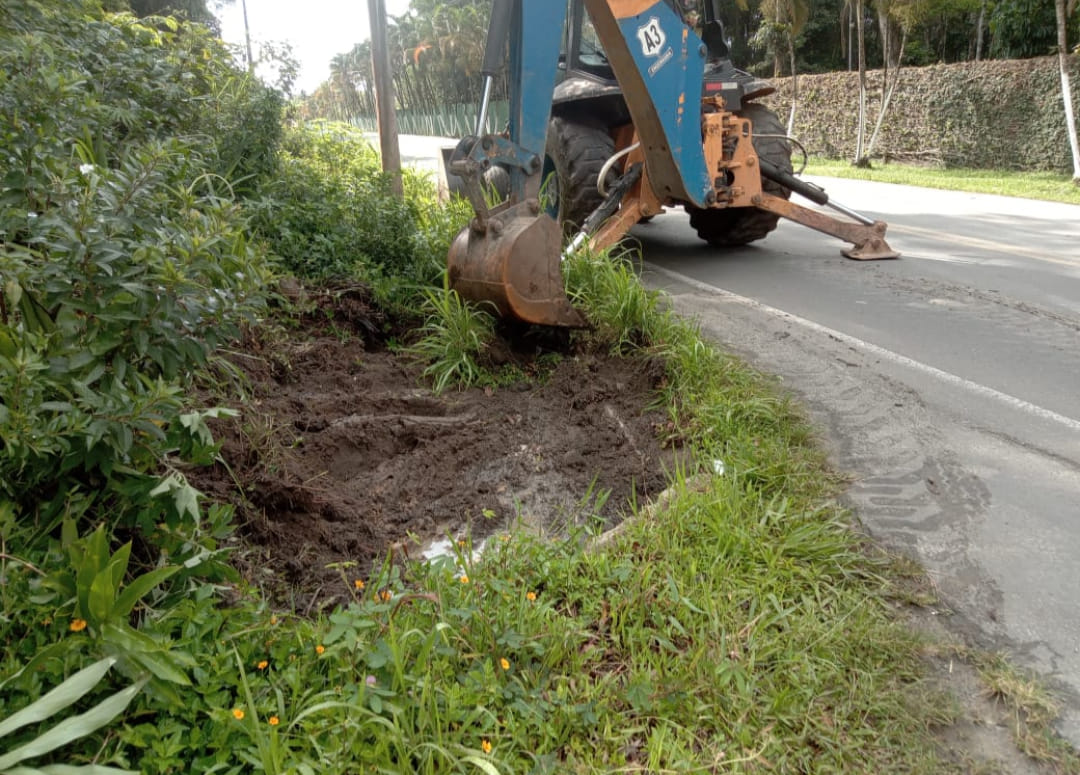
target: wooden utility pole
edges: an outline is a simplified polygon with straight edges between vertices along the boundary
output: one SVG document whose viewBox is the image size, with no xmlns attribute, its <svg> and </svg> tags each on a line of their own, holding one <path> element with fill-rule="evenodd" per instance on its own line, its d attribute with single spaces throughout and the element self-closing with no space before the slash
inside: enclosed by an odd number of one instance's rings
<svg viewBox="0 0 1080 775">
<path fill-rule="evenodd" d="M 242 0 L 242 9 L 245 35 L 246 47 L 247 65 L 249 73 L 253 73 L 254 67 L 248 19 L 246 0 Z"/>
<path fill-rule="evenodd" d="M 388 51 L 385 0 L 368 0 L 371 34 L 371 45 L 377 119 L 383 170 L 391 175 L 391 191 L 399 198 L 403 198 L 400 155 L 395 108 L 395 99 Z"/>
</svg>

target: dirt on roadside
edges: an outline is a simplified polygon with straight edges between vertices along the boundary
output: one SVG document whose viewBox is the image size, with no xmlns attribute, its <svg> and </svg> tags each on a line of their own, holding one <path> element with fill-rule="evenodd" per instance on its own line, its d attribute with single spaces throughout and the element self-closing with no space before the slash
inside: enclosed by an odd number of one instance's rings
<svg viewBox="0 0 1080 775">
<path fill-rule="evenodd" d="M 674 453 L 660 442 L 667 414 L 647 409 L 663 376 L 662 364 L 571 349 L 566 338 L 538 340 L 512 331 L 498 343 L 499 361 L 512 364 L 522 378 L 504 386 L 433 394 L 422 377 L 422 365 L 383 344 L 388 327 L 361 289 L 319 294 L 299 330 L 252 338 L 230 360 L 246 376 L 248 399 L 235 406 L 240 416 L 215 425 L 223 462 L 195 473 L 193 483 L 211 498 L 236 504 L 242 545 L 235 557 L 244 574 L 283 601 L 302 610 L 336 601 L 347 593 L 346 580 L 365 576 L 390 547 L 416 555 L 426 542 L 470 536 L 475 543 L 495 531 L 521 528 L 555 532 L 593 518 L 610 525 L 620 521 L 632 502 L 643 503 L 665 488 Z"/>
</svg>

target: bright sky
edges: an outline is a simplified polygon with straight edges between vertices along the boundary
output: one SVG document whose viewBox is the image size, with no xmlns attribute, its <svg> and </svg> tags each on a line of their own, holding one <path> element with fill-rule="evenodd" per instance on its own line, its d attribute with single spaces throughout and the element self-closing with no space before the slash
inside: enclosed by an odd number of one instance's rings
<svg viewBox="0 0 1080 775">
<path fill-rule="evenodd" d="M 257 41 L 290 42 L 300 65 L 300 72 L 293 91 L 310 93 L 329 76 L 329 62 L 336 54 L 349 52 L 353 45 L 370 38 L 368 0 L 246 0 L 247 12 L 253 47 Z M 237 0 L 221 10 L 222 36 L 226 42 L 244 46 L 244 33 L 242 0 Z M 409 8 L 409 0 L 384 0 L 388 16 L 401 16 Z"/>
</svg>

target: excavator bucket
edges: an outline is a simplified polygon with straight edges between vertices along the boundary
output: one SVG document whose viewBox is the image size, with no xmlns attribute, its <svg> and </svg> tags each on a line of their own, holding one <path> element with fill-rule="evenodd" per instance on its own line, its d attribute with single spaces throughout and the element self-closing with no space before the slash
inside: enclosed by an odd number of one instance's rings
<svg viewBox="0 0 1080 775">
<path fill-rule="evenodd" d="M 550 216 L 540 213 L 536 200 L 513 206 L 484 218 L 477 217 L 455 240 L 448 254 L 448 277 L 450 286 L 464 298 L 477 302 L 489 302 L 496 307 L 500 316 L 515 318 L 533 324 L 569 327 L 587 327 L 587 322 L 566 298 L 561 269 L 562 230 Z"/>
</svg>

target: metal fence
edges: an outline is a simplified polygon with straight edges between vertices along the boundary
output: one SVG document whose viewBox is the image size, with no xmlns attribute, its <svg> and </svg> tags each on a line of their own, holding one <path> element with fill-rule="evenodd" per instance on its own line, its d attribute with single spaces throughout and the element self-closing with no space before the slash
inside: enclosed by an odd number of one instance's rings
<svg viewBox="0 0 1080 775">
<path fill-rule="evenodd" d="M 477 110 L 477 105 L 447 105 L 437 112 L 397 111 L 396 115 L 399 134 L 451 137 L 461 137 L 474 133 Z M 487 123 L 487 132 L 497 132 L 503 130 L 508 122 L 509 105 L 508 101 L 493 101 L 490 105 Z M 373 115 L 353 117 L 351 123 L 367 133 L 377 131 L 377 118 Z"/>
</svg>

